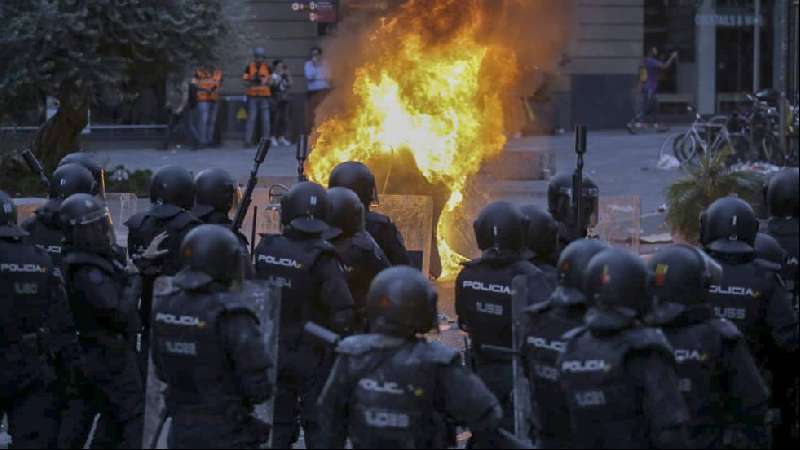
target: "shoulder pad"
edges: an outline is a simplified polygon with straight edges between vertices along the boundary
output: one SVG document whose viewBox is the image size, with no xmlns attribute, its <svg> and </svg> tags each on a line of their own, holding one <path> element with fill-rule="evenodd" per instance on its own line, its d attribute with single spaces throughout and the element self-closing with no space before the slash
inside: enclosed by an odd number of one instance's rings
<svg viewBox="0 0 800 450">
<path fill-rule="evenodd" d="M 391 348 L 395 348 L 401 346 L 407 340 L 387 336 L 379 334 L 364 334 L 346 337 L 340 341 L 336 349 L 336 353 L 355 356 L 364 354 L 373 350 L 377 350 Z"/>
<path fill-rule="evenodd" d="M 315 241 L 311 248 L 313 248 L 320 251 L 320 253 L 331 253 L 335 254 L 336 250 L 334 246 L 329 242 L 325 240 L 320 239 Z"/>
<path fill-rule="evenodd" d="M 585 326 L 580 326 L 568 331 L 562 335 L 562 338 L 566 340 L 571 340 L 577 337 L 587 331 L 589 329 Z"/>
<path fill-rule="evenodd" d="M 135 229 L 140 228 L 146 217 L 146 213 L 142 213 L 138 213 L 132 216 L 126 221 L 124 225 L 130 229 Z"/>
<path fill-rule="evenodd" d="M 458 351 L 453 348 L 437 342 L 426 342 L 422 341 L 419 345 L 424 348 L 425 359 L 434 363 L 442 365 L 449 365 L 456 361 L 459 356 Z"/>
<path fill-rule="evenodd" d="M 220 314 L 231 313 L 244 313 L 249 315 L 254 318 L 260 325 L 260 321 L 256 313 L 241 297 L 242 296 L 232 293 L 221 293 L 217 297 L 221 307 Z"/>
<path fill-rule="evenodd" d="M 169 223 L 169 227 L 176 230 L 183 230 L 188 226 L 193 224 L 198 225 L 202 222 L 199 219 L 189 212 L 185 211 L 175 216 Z"/>
<path fill-rule="evenodd" d="M 387 216 L 379 213 L 373 212 L 368 212 L 367 215 L 367 220 L 374 223 L 387 224 L 392 224 L 391 219 Z"/>
<path fill-rule="evenodd" d="M 778 264 L 771 261 L 760 258 L 753 259 L 753 264 L 760 269 L 765 270 L 771 272 L 778 272 L 782 270 L 782 266 Z"/>
<path fill-rule="evenodd" d="M 715 319 L 708 322 L 716 331 L 720 333 L 724 339 L 732 341 L 736 341 L 741 340 L 742 336 L 741 332 L 735 324 L 727 320 L 723 319 Z"/>
<path fill-rule="evenodd" d="M 353 245 L 357 248 L 361 250 L 368 251 L 372 251 L 374 247 L 374 240 L 366 234 L 359 233 L 354 235 L 351 241 Z"/>
<path fill-rule="evenodd" d="M 524 312 L 531 315 L 536 315 L 544 313 L 551 309 L 552 304 L 550 300 L 545 301 L 537 303 L 530 306 L 524 309 Z"/>
<path fill-rule="evenodd" d="M 62 260 L 64 264 L 68 266 L 81 265 L 88 265 L 93 266 L 102 270 L 108 274 L 113 274 L 115 271 L 111 262 L 101 257 L 87 253 L 73 251 L 66 254 Z"/>
<path fill-rule="evenodd" d="M 670 344 L 666 337 L 660 329 L 649 327 L 640 327 L 625 331 L 625 337 L 629 345 L 631 350 L 651 350 L 660 351 L 668 355 L 670 359 L 674 358 L 674 353 Z"/>
</svg>

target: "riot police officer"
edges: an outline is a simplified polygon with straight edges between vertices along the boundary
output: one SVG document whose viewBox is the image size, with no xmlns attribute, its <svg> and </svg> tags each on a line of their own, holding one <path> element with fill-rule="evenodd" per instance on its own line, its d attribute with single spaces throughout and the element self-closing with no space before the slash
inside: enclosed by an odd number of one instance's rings
<svg viewBox="0 0 800 450">
<path fill-rule="evenodd" d="M 547 196 L 548 200 L 548 210 L 554 219 L 558 222 L 559 230 L 559 240 L 562 249 L 575 240 L 586 236 L 588 228 L 596 226 L 599 204 L 599 189 L 593 180 L 588 177 L 583 178 L 582 206 L 583 210 L 581 215 L 582 223 L 575 224 L 575 212 L 573 206 L 574 197 L 572 175 L 571 173 L 561 173 L 552 178 L 548 186 Z"/>
<path fill-rule="evenodd" d="M 775 272 L 785 287 L 787 285 L 783 279 L 784 270 L 788 260 L 788 255 L 777 240 L 767 233 L 759 232 L 756 236 L 754 247 L 756 258 L 763 266 Z"/>
<path fill-rule="evenodd" d="M 367 330 L 366 311 L 366 296 L 370 284 L 377 274 L 392 265 L 379 246 L 365 229 L 365 213 L 363 205 L 355 193 L 347 188 L 337 187 L 328 189 L 328 211 L 326 220 L 332 229 L 327 236 L 336 249 L 347 277 L 348 285 L 355 304 L 355 320 L 354 331 L 360 332 Z"/>
<path fill-rule="evenodd" d="M 343 334 L 348 334 L 353 325 L 353 300 L 348 288 L 346 277 L 338 261 L 335 248 L 321 237 L 329 228 L 324 220 L 328 211 L 327 192 L 315 183 L 306 182 L 295 185 L 281 200 L 281 219 L 283 235 L 264 235 L 256 250 L 256 275 L 258 279 L 268 280 L 281 287 L 281 318 L 279 332 L 278 378 L 275 405 L 275 416 L 272 445 L 276 448 L 287 448 L 292 444 L 295 425 L 300 414 L 305 432 L 306 445 L 310 448 L 320 448 L 319 426 L 316 411 L 316 401 L 329 372 L 332 361 L 329 349 L 309 341 L 303 334 L 304 323 L 314 321 Z"/>
<path fill-rule="evenodd" d="M 371 203 L 377 200 L 377 190 L 374 176 L 366 165 L 359 162 L 345 162 L 336 166 L 329 177 L 329 188 L 338 187 L 348 188 L 355 192 L 363 203 L 366 213 L 366 229 L 379 245 L 389 260 L 394 265 L 410 265 L 410 260 L 401 234 L 389 217 L 370 210 Z"/>
<path fill-rule="evenodd" d="M 201 221 L 206 224 L 215 224 L 229 227 L 233 224 L 229 215 L 238 194 L 238 187 L 236 182 L 229 173 L 221 169 L 212 168 L 202 171 L 196 176 L 194 181 L 196 194 L 195 205 L 191 212 Z M 241 244 L 243 252 L 243 269 L 247 278 L 251 278 L 254 272 L 249 253 L 249 246 L 248 239 L 236 229 L 235 233 Z"/>
<path fill-rule="evenodd" d="M 50 186 L 49 199 L 45 205 L 35 211 L 35 215 L 24 222 L 22 226 L 29 234 L 27 240 L 47 252 L 52 258 L 55 268 L 60 274 L 62 269 L 62 256 L 65 237 L 64 232 L 58 220 L 61 203 L 70 196 L 77 193 L 94 194 L 98 192 L 97 183 L 91 172 L 82 165 L 62 161 L 50 178 Z M 71 448 L 82 447 L 87 440 L 89 430 L 84 426 L 88 416 L 93 415 L 88 402 L 81 393 L 86 380 L 79 374 L 70 377 L 70 368 L 56 361 L 57 378 L 55 386 L 60 402 L 58 409 L 62 417 L 60 424 L 58 443 L 60 448 Z"/>
<path fill-rule="evenodd" d="M 56 268 L 60 270 L 63 246 L 64 235 L 58 220 L 59 209 L 62 201 L 73 194 L 82 193 L 93 193 L 96 189 L 96 183 L 91 173 L 85 167 L 75 164 L 65 164 L 58 167 L 50 178 L 50 186 L 49 199 L 45 205 L 35 211 L 34 216 L 25 221 L 22 226 L 29 235 L 27 239 L 31 243 L 46 251 L 52 258 Z"/>
<path fill-rule="evenodd" d="M 55 379 L 55 363 L 66 369 L 60 374 L 65 378 L 76 378 L 82 367 L 76 332 L 60 274 L 46 252 L 26 242 L 27 233 L 17 225 L 17 211 L 12 199 L 0 190 L 0 279 L 0 417 L 7 412 L 10 432 L 13 439 L 12 448 L 56 448 L 59 427 L 58 400 L 52 385 Z"/>
<path fill-rule="evenodd" d="M 202 225 L 192 230 L 182 243 L 181 254 L 186 266 L 173 280 L 174 289 L 158 299 L 154 307 L 152 348 L 157 377 L 166 383 L 165 402 L 172 420 L 168 441 L 170 448 L 257 448 L 269 438 L 268 426 L 253 416 L 253 405 L 264 402 L 272 395 L 272 385 L 266 373 L 272 364 L 258 318 L 251 307 L 242 298 L 242 271 L 243 255 L 239 241 L 229 229 L 219 225 Z"/>
<path fill-rule="evenodd" d="M 701 216 L 700 240 L 705 249 L 723 267 L 723 276 L 720 282 L 710 285 L 710 301 L 718 317 L 730 320 L 736 324 L 744 335 L 760 367 L 765 368 L 771 355 L 776 353 L 769 348 L 774 345 L 787 352 L 795 352 L 798 346 L 798 321 L 794 310 L 778 277 L 768 266 L 756 258 L 754 247 L 759 225 L 753 210 L 745 201 L 734 197 L 725 197 L 714 202 Z"/>
<path fill-rule="evenodd" d="M 708 299 L 708 288 L 722 278 L 722 268 L 700 249 L 683 245 L 675 245 L 660 251 L 653 256 L 648 266 L 654 277 L 652 290 L 657 306 L 650 323 L 661 328 L 672 346 L 677 364 L 679 384 L 690 413 L 688 429 L 693 448 L 765 448 L 767 444 L 765 425 L 769 398 L 769 393 L 742 335 L 734 324 L 724 319 L 716 319 Z"/>
<path fill-rule="evenodd" d="M 548 301 L 532 305 L 525 311 L 526 315 L 525 343 L 522 349 L 522 359 L 525 365 L 526 374 L 531 383 L 531 403 L 533 411 L 533 433 L 539 448 L 569 448 L 572 434 L 565 398 L 559 384 L 557 360 L 567 345 L 562 336 L 569 331 L 582 325 L 588 305 L 586 296 L 583 291 L 585 270 L 591 258 L 608 247 L 605 243 L 595 240 L 582 239 L 573 242 L 564 249 L 557 264 L 559 284 Z"/>
<path fill-rule="evenodd" d="M 797 309 L 798 297 L 798 282 L 800 282 L 800 271 L 798 271 L 798 253 L 800 249 L 800 242 L 797 238 L 800 234 L 800 168 L 790 168 L 775 174 L 769 181 L 766 192 L 766 201 L 769 209 L 770 217 L 767 227 L 767 233 L 776 239 L 787 253 L 788 257 L 783 273 L 783 278 L 789 291 L 793 294 L 795 307 Z"/>
<path fill-rule="evenodd" d="M 113 448 L 139 448 L 141 444 L 144 393 L 141 375 L 137 366 L 134 338 L 139 326 L 139 319 L 136 311 L 141 285 L 136 274 L 126 269 L 126 259 L 115 243 L 115 235 L 108 211 L 101 201 L 88 194 L 75 194 L 62 202 L 59 220 L 64 228 L 66 238 L 63 262 L 68 295 L 79 333 L 79 339 L 92 392 L 91 399 L 95 408 L 101 415 L 94 438 L 94 446 Z M 89 417 L 87 427 L 91 427 L 93 417 Z"/>
<path fill-rule="evenodd" d="M 688 448 L 686 425 L 689 419 L 687 409 L 679 388 L 672 349 L 661 331 L 640 325 L 640 321 L 651 309 L 652 303 L 648 291 L 648 272 L 640 257 L 619 249 L 606 249 L 592 258 L 586 271 L 584 291 L 591 305 L 586 317 L 585 325 L 566 334 L 567 346 L 559 361 L 561 387 L 565 393 L 574 433 L 572 445 L 578 448 Z"/>
<path fill-rule="evenodd" d="M 91 194 L 94 195 L 104 196 L 106 184 L 104 169 L 91 157 L 87 153 L 79 152 L 65 155 L 58 164 L 59 167 L 69 164 L 76 164 L 83 167 L 91 173 L 95 182 Z"/>
<path fill-rule="evenodd" d="M 466 263 L 457 278 L 455 290 L 455 307 L 460 328 L 468 334 L 471 340 L 470 362 L 477 374 L 499 400 L 504 409 L 504 428 L 513 430 L 513 390 L 512 355 L 493 352 L 484 350 L 483 345 L 512 348 L 512 315 L 511 283 L 516 276 L 525 275 L 528 279 L 530 302 L 537 303 L 546 301 L 554 288 L 539 269 L 526 260 L 526 244 L 525 240 L 527 221 L 518 208 L 507 202 L 494 202 L 482 210 L 474 224 L 476 239 L 482 254 L 480 258 Z M 476 442 L 486 443 L 481 436 L 476 435 Z"/>
<path fill-rule="evenodd" d="M 496 398 L 476 376 L 471 374 L 461 365 L 457 351 L 437 343 L 429 343 L 420 336 L 437 326 L 437 295 L 429 281 L 418 270 L 408 267 L 394 267 L 379 274 L 372 283 L 367 298 L 367 312 L 373 334 L 357 335 L 344 339 L 338 346 L 336 363 L 319 401 L 325 438 L 323 442 L 325 448 L 343 448 L 348 437 L 355 448 L 434 448 L 437 429 L 436 414 L 448 415 L 465 424 L 475 433 L 491 434 L 498 428 L 502 413 Z"/>
<path fill-rule="evenodd" d="M 533 257 L 529 260 L 542 271 L 555 286 L 558 282 L 558 272 L 555 266 L 559 258 L 559 251 L 558 224 L 548 212 L 536 205 L 525 205 L 520 208 L 521 212 L 527 217 L 529 224 L 526 238 L 528 249 L 533 253 Z"/>
<path fill-rule="evenodd" d="M 147 358 L 150 320 L 155 279 L 161 276 L 174 276 L 181 268 L 179 249 L 182 240 L 191 229 L 201 224 L 200 220 L 188 211 L 194 207 L 195 193 L 194 180 L 186 169 L 176 166 L 169 166 L 159 170 L 152 178 L 150 189 L 151 208 L 145 212 L 134 215 L 124 224 L 129 228 L 128 241 L 128 252 L 142 276 L 142 297 L 139 309 L 143 328 L 141 334 L 141 340 L 139 348 L 143 374 Z M 148 258 L 142 257 L 155 241 L 164 254 L 157 258 Z"/>
</svg>

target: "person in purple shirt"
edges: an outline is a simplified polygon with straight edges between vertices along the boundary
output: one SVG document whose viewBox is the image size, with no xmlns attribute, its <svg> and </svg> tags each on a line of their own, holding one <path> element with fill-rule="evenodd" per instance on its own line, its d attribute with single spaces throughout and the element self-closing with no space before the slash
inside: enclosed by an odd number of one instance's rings
<svg viewBox="0 0 800 450">
<path fill-rule="evenodd" d="M 667 61 L 663 61 L 658 58 L 659 52 L 658 47 L 652 47 L 640 66 L 640 105 L 636 117 L 628 125 L 629 129 L 636 127 L 640 127 L 650 118 L 654 127 L 658 128 L 657 110 L 658 110 L 656 97 L 658 90 L 658 86 L 662 71 L 668 69 L 677 60 L 678 52 L 673 52 Z"/>
</svg>

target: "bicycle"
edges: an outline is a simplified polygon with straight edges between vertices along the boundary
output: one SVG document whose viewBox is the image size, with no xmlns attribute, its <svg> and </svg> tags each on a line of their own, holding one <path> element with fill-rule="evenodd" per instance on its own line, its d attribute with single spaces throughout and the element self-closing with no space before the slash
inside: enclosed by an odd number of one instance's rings
<svg viewBox="0 0 800 450">
<path fill-rule="evenodd" d="M 750 157 L 749 144 L 745 135 L 739 131 L 730 131 L 739 118 L 720 115 L 704 116 L 699 113 L 694 106 L 689 105 L 688 110 L 695 113 L 695 119 L 688 130 L 668 136 L 662 144 L 659 155 L 664 155 L 667 148 L 671 145 L 672 153 L 683 166 L 691 166 L 696 165 L 701 157 L 708 154 L 715 154 L 727 147 L 732 148 L 733 154 L 731 163 Z"/>
</svg>

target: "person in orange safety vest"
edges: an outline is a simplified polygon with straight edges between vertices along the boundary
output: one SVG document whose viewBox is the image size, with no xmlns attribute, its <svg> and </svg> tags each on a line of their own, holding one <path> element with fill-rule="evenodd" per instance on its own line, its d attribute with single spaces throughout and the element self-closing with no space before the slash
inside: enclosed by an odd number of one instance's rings
<svg viewBox="0 0 800 450">
<path fill-rule="evenodd" d="M 215 140 L 216 122 L 219 109 L 218 101 L 222 84 L 222 73 L 221 69 L 206 65 L 198 68 L 195 72 L 192 82 L 195 88 L 196 93 L 198 120 L 199 122 L 197 128 L 201 145 L 208 146 L 212 145 Z"/>
<path fill-rule="evenodd" d="M 256 126 L 259 112 L 261 116 L 262 130 L 262 136 L 266 137 L 270 137 L 270 112 L 272 96 L 270 85 L 271 72 L 268 64 L 266 61 L 266 54 L 264 48 L 257 48 L 253 50 L 253 60 L 245 69 L 243 78 L 247 83 L 247 118 L 245 136 L 245 145 L 255 145 Z"/>
</svg>

